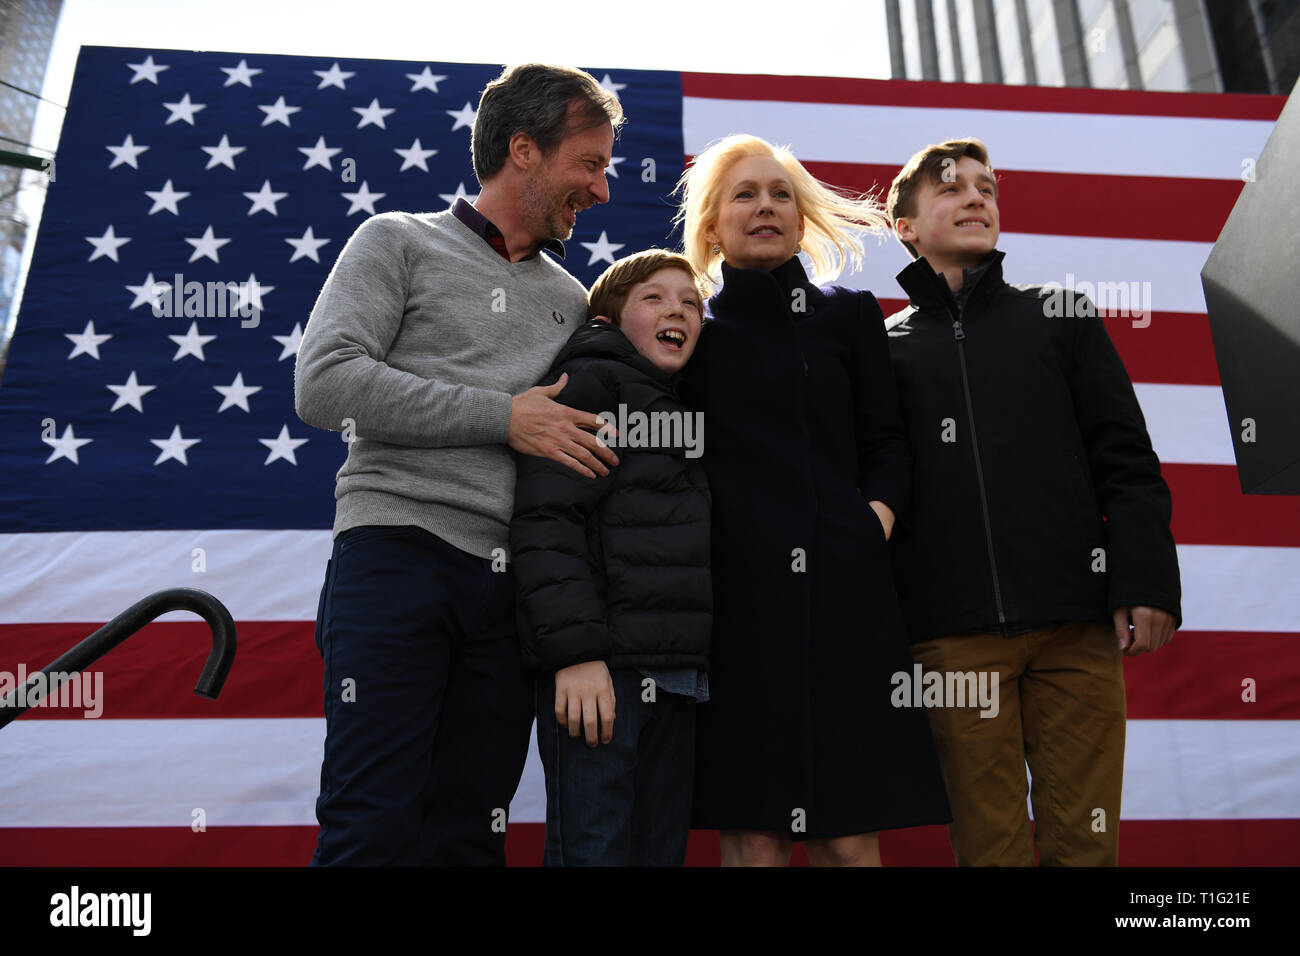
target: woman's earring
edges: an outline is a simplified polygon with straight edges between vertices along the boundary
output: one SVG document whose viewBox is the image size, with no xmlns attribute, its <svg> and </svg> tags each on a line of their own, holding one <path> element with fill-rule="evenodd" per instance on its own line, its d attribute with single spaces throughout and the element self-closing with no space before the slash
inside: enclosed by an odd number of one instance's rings
<svg viewBox="0 0 1300 956">
<path fill-rule="evenodd" d="M 712 246 L 712 254 L 716 256 L 721 253 L 721 248 L 719 244 L 715 243 Z"/>
<path fill-rule="evenodd" d="M 797 241 L 794 252 L 797 256 L 802 250 L 801 243 Z"/>
</svg>

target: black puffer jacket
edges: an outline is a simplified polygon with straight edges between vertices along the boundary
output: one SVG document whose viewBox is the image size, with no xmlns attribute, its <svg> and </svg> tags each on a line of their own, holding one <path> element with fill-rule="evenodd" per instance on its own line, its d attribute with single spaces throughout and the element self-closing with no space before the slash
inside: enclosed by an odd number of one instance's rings
<svg viewBox="0 0 1300 956">
<path fill-rule="evenodd" d="M 1143 604 L 1168 610 L 1181 624 L 1179 568 L 1170 526 L 1171 500 L 1129 377 L 1099 317 L 1083 317 L 1092 305 L 1079 296 L 1071 309 L 1049 308 L 1050 288 L 1008 285 L 1001 276 L 1002 253 L 995 251 L 975 270 L 967 270 L 960 304 L 926 260 L 916 260 L 897 276 L 912 304 L 887 320 L 890 350 L 914 457 L 912 509 L 894 536 L 896 582 L 912 642 L 973 630 L 994 631 L 1072 621 L 1110 622 L 1113 609 Z"/>
<path fill-rule="evenodd" d="M 514 512 L 510 533 L 524 665 L 551 671 L 599 658 L 614 667 L 707 667 L 712 615 L 708 486 L 699 457 L 687 457 L 687 447 L 623 447 L 626 434 L 611 442 L 621 461 L 606 477 L 589 478 L 553 460 L 519 455 Z M 639 354 L 621 330 L 609 323 L 592 321 L 575 330 L 541 384 L 553 383 L 566 371 L 570 379 L 556 400 L 579 409 L 618 416 L 622 404 L 628 413 L 687 413 L 676 396 L 675 379 Z"/>
</svg>

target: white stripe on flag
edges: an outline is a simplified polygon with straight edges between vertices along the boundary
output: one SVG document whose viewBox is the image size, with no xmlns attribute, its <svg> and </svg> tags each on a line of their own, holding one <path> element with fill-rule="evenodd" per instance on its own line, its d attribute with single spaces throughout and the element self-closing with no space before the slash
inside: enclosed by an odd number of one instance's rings
<svg viewBox="0 0 1300 956">
<path fill-rule="evenodd" d="M 1129 720 L 1121 814 L 1124 820 L 1195 819 L 1271 819 L 1300 817 L 1300 720 Z"/>
<path fill-rule="evenodd" d="M 173 587 L 195 587 L 217 596 L 237 621 L 313 621 L 331 547 L 331 531 L 323 530 L 245 530 L 15 533 L 0 535 L 0 603 L 0 623 L 92 622 L 102 624 L 152 592 Z M 159 617 L 163 621 L 194 621 L 197 615 L 178 610 Z M 206 571 L 199 573 L 192 570 L 194 548 L 203 548 Z"/>
<path fill-rule="evenodd" d="M 955 137 L 974 136 L 985 142 L 998 169 L 1061 173 L 1241 180 L 1245 161 L 1259 156 L 1275 124 L 1264 120 L 1042 112 L 721 99 L 686 97 L 683 102 L 684 147 L 687 155 L 698 155 L 715 139 L 737 132 L 752 134 L 779 145 L 789 145 L 799 160 L 901 166 L 920 148 Z"/>
<path fill-rule="evenodd" d="M 151 569 L 159 553 L 183 551 L 195 540 L 193 532 L 143 532 L 87 533 L 86 548 L 70 548 L 65 539 L 73 534 L 0 535 L 0 567 L 51 567 L 48 551 L 70 551 L 57 583 L 8 571 L 0 588 L 0 606 L 5 624 L 42 623 L 86 623 L 89 632 L 157 588 L 181 583 L 206 589 L 229 607 L 236 621 L 314 621 L 329 541 L 328 531 L 231 531 L 204 533 L 226 554 L 264 561 L 265 573 L 208 575 L 204 580 L 187 580 Z M 1202 545 L 1178 545 L 1179 562 L 1182 571 L 1184 626 L 1187 630 L 1289 632 L 1300 631 L 1295 611 L 1294 582 L 1300 579 L 1300 548 Z M 127 554 L 149 552 L 138 564 L 86 560 L 82 552 Z M 17 550 L 36 557 L 36 565 L 16 564 L 11 555 Z M 173 612 L 162 620 L 195 620 L 188 612 Z M 309 556 L 304 561 L 288 562 L 282 557 L 289 551 Z M 53 588 L 68 586 L 68 592 L 56 603 Z M 140 537 L 147 536 L 152 548 L 142 547 Z M 118 541 L 102 540 L 109 533 Z"/>
<path fill-rule="evenodd" d="M 1235 465 L 1236 461 L 1222 391 L 1219 386 L 1202 386 L 1146 383 L 1135 383 L 1134 389 L 1145 418 L 1154 451 L 1162 462 L 1185 464 Z"/>
<path fill-rule="evenodd" d="M 1126 313 L 1137 323 L 1145 323 L 1151 311 L 1206 313 L 1200 274 L 1213 244 L 1166 240 L 1145 240 L 1002 232 L 997 247 L 1008 254 L 1003 264 L 1004 278 L 1010 283 L 1032 285 L 1056 284 L 1065 289 L 1086 293 L 1095 305 L 1115 314 Z M 864 268 L 834 281 L 838 284 L 870 291 L 878 298 L 906 298 L 895 277 L 912 261 L 899 243 L 889 237 L 882 242 L 866 241 Z"/>
<path fill-rule="evenodd" d="M 324 731 L 323 719 L 37 720 L 19 720 L 2 731 L 10 771 L 0 778 L 0 827 L 190 826 L 196 809 L 203 809 L 207 826 L 264 825 L 314 826 Z M 1123 819 L 1235 819 L 1300 817 L 1300 720 L 1132 720 L 1128 722 Z M 545 818 L 545 786 L 535 747 L 530 746 L 526 771 L 510 811 L 511 822 L 542 822 Z M 1169 788 L 1169 780 L 1182 781 L 1177 791 Z"/>
<path fill-rule="evenodd" d="M 1296 582 L 1300 580 L 1300 548 L 1197 545 L 1179 545 L 1177 550 L 1182 582 L 1183 629 L 1200 631 L 1300 632 L 1296 609 Z"/>
<path fill-rule="evenodd" d="M 149 826 L 190 827 L 196 809 L 202 809 L 208 826 L 269 825 L 314 826 L 325 730 L 324 718 L 226 719 L 30 720 L 20 718 L 0 732 L 7 770 L 0 778 L 0 827 L 70 827 Z M 510 811 L 511 821 L 544 822 L 545 790 L 543 771 L 534 745 L 530 745 L 523 779 Z"/>
</svg>

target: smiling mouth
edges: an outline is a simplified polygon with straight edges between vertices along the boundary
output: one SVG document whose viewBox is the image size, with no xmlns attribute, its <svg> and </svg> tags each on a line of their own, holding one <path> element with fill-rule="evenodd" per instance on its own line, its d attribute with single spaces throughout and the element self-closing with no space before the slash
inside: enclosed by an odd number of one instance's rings
<svg viewBox="0 0 1300 956">
<path fill-rule="evenodd" d="M 782 234 L 776 227 L 766 226 L 762 226 L 748 233 L 752 237 L 778 237 Z"/>
<path fill-rule="evenodd" d="M 988 224 L 980 220 L 967 219 L 960 221 L 956 224 L 958 228 L 980 227 L 980 228 L 988 229 Z"/>
<path fill-rule="evenodd" d="M 661 331 L 656 335 L 656 339 L 661 343 L 674 350 L 680 350 L 684 347 L 686 340 L 686 335 L 682 330 L 670 328 Z"/>
</svg>

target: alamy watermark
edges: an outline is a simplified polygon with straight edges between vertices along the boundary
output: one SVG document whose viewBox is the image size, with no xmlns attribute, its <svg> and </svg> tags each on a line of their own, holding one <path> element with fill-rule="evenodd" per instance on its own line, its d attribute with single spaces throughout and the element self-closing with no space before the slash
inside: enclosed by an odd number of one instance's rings
<svg viewBox="0 0 1300 956">
<path fill-rule="evenodd" d="M 891 683 L 894 687 L 891 696 L 891 705 L 898 708 L 915 707 L 935 708 L 980 707 L 980 718 L 996 718 L 999 711 L 999 673 L 995 671 L 923 671 L 921 663 L 915 663 L 912 672 L 898 671 L 891 676 Z"/>
<path fill-rule="evenodd" d="M 1043 310 L 1046 317 L 1075 317 L 1094 318 L 1101 312 L 1114 317 L 1133 317 L 1133 328 L 1147 328 L 1151 321 L 1152 284 L 1148 281 L 1114 282 L 1106 281 L 1092 282 L 1087 280 L 1077 281 L 1074 273 L 1067 273 L 1065 285 L 1050 281 L 1042 286 L 1049 293 L 1043 301 Z"/>
<path fill-rule="evenodd" d="M 617 412 L 603 411 L 596 416 L 604 423 L 597 432 L 598 438 L 609 447 L 634 448 L 683 448 L 687 458 L 698 458 L 703 454 L 704 428 L 702 412 L 669 411 L 646 412 L 638 410 L 629 411 L 626 404 L 619 404 Z"/>
<path fill-rule="evenodd" d="M 74 883 L 67 892 L 53 894 L 50 899 L 51 909 L 49 920 L 51 927 L 118 927 L 129 928 L 134 936 L 148 936 L 151 931 L 151 917 L 152 897 L 150 892 L 84 892 Z"/>
<path fill-rule="evenodd" d="M 152 312 L 155 317 L 193 318 L 206 319 L 240 317 L 242 328 L 256 328 L 260 323 L 260 308 L 256 306 L 263 288 L 251 281 L 233 282 L 185 280 L 182 274 L 175 274 L 173 283 L 155 282 L 151 291 L 153 295 Z"/>
<path fill-rule="evenodd" d="M 29 676 L 25 664 L 19 664 L 17 674 L 0 669 L 0 707 L 46 707 L 82 709 L 84 718 L 98 719 L 103 714 L 103 671 L 87 672 L 36 672 Z"/>
</svg>

